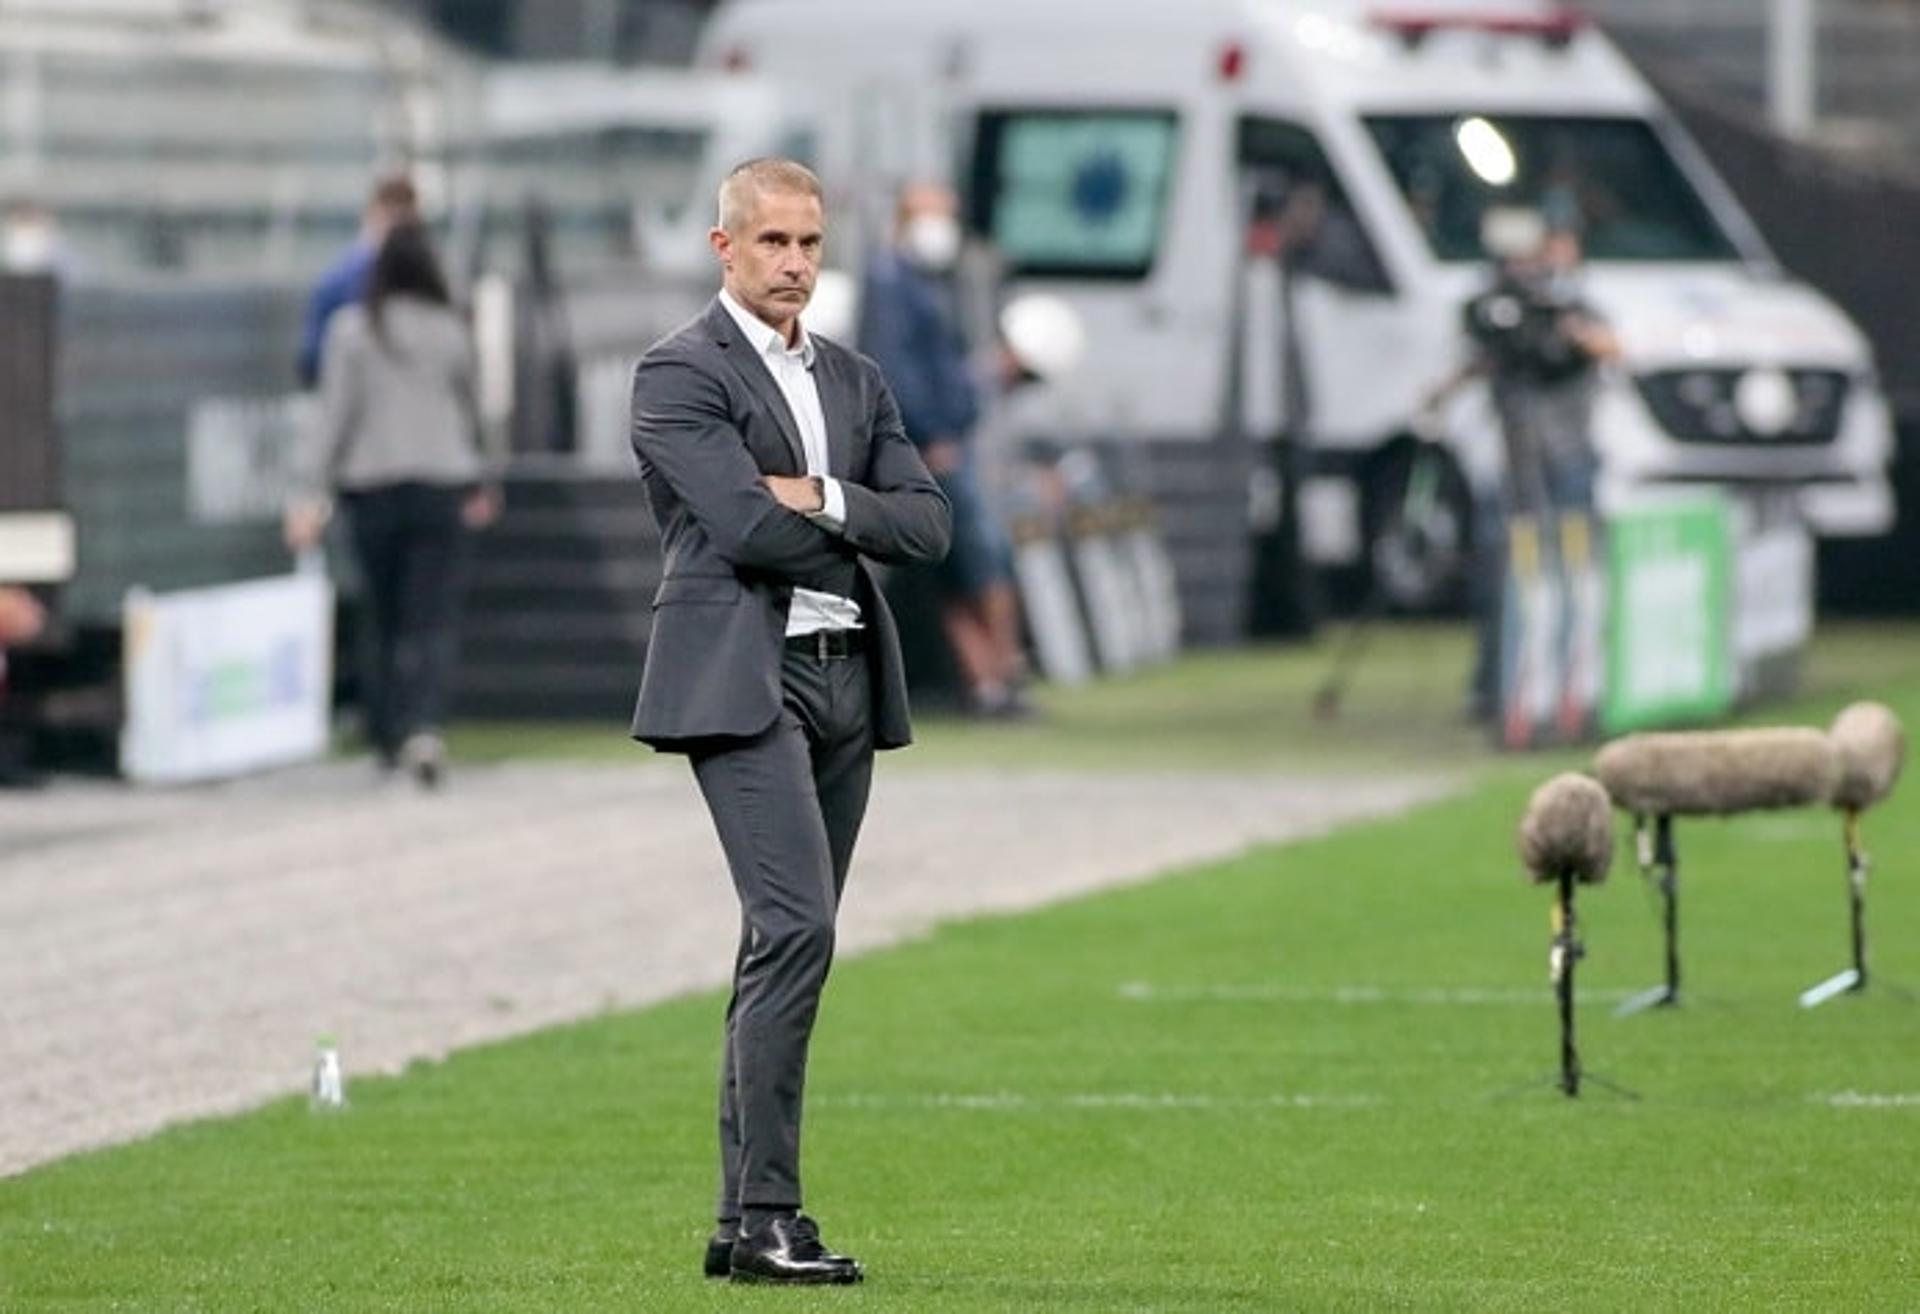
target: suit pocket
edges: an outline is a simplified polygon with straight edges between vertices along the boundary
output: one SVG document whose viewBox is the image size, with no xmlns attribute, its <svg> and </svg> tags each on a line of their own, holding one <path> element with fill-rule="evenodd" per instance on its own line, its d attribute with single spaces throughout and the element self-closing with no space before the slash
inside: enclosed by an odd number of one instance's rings
<svg viewBox="0 0 1920 1314">
<path fill-rule="evenodd" d="M 653 601 L 653 607 L 682 604 L 737 605 L 744 592 L 742 585 L 732 577 L 716 576 L 671 577 L 662 581 Z"/>
</svg>

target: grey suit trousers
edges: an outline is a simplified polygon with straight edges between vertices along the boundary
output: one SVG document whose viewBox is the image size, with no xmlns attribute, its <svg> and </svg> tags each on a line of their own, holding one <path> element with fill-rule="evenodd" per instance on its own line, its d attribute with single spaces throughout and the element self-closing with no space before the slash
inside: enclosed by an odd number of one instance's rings
<svg viewBox="0 0 1920 1314">
<path fill-rule="evenodd" d="M 787 651 L 783 655 L 781 715 L 771 728 L 755 737 L 707 741 L 690 753 L 693 769 L 718 833 L 741 906 L 742 927 L 726 1021 L 719 1099 L 721 1182 L 716 1215 L 722 1221 L 740 1217 L 743 1209 L 798 1208 L 803 1203 L 799 1166 L 803 1092 L 810 1036 L 832 959 L 837 909 L 870 790 L 874 747 L 869 655 L 830 659 Z"/>
</svg>

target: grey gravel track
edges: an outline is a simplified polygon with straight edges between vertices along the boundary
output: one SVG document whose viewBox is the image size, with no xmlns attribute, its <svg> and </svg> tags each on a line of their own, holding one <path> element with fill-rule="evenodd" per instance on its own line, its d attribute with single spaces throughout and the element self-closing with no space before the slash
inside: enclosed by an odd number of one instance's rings
<svg viewBox="0 0 1920 1314">
<path fill-rule="evenodd" d="M 376 784 L 364 764 L 337 762 L 219 786 L 151 793 L 89 782 L 0 797 L 0 1176 L 89 1147 L 133 1139 L 174 1122 L 246 1109 L 303 1087 L 316 1034 L 338 1035 L 351 1077 L 614 1008 L 630 1007 L 723 983 L 737 932 L 737 912 L 708 822 L 683 766 L 666 761 L 628 767 L 508 766 L 465 770 L 439 795 Z M 883 761 L 840 923 L 842 955 L 900 941 L 956 916 L 1028 908 L 1272 841 L 1297 838 L 1443 796 L 1451 785 L 1441 778 L 1098 774 L 898 769 Z"/>
</svg>

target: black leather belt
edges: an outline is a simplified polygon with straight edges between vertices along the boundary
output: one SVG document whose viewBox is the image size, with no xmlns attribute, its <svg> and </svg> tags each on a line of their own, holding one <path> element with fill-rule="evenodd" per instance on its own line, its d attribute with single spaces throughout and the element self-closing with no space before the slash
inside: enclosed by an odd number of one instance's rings
<svg viewBox="0 0 1920 1314">
<path fill-rule="evenodd" d="M 820 660 L 843 659 L 852 657 L 864 652 L 866 645 L 865 629 L 846 629 L 842 630 L 822 630 L 800 635 L 788 636 L 784 642 L 789 651 L 813 656 Z"/>
</svg>

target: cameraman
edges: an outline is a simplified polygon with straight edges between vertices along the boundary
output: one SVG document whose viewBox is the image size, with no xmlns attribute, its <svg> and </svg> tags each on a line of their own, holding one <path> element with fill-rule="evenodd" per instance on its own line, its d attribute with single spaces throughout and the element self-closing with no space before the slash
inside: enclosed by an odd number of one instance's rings
<svg viewBox="0 0 1920 1314">
<path fill-rule="evenodd" d="M 1615 334 L 1579 294 L 1582 253 L 1579 235 L 1569 227 L 1551 228 L 1532 211 L 1490 212 L 1485 228 L 1486 245 L 1498 258 L 1492 283 L 1463 306 L 1463 323 L 1470 350 L 1469 361 L 1431 396 L 1425 409 L 1435 412 L 1447 396 L 1472 377 L 1486 378 L 1501 430 L 1505 466 L 1497 490 L 1483 499 L 1476 515 L 1474 590 L 1480 630 L 1467 711 L 1477 721 L 1496 715 L 1503 581 L 1509 520 L 1518 515 L 1545 519 L 1567 512 L 1591 513 L 1598 462 L 1591 430 L 1599 366 L 1620 354 Z"/>
</svg>

